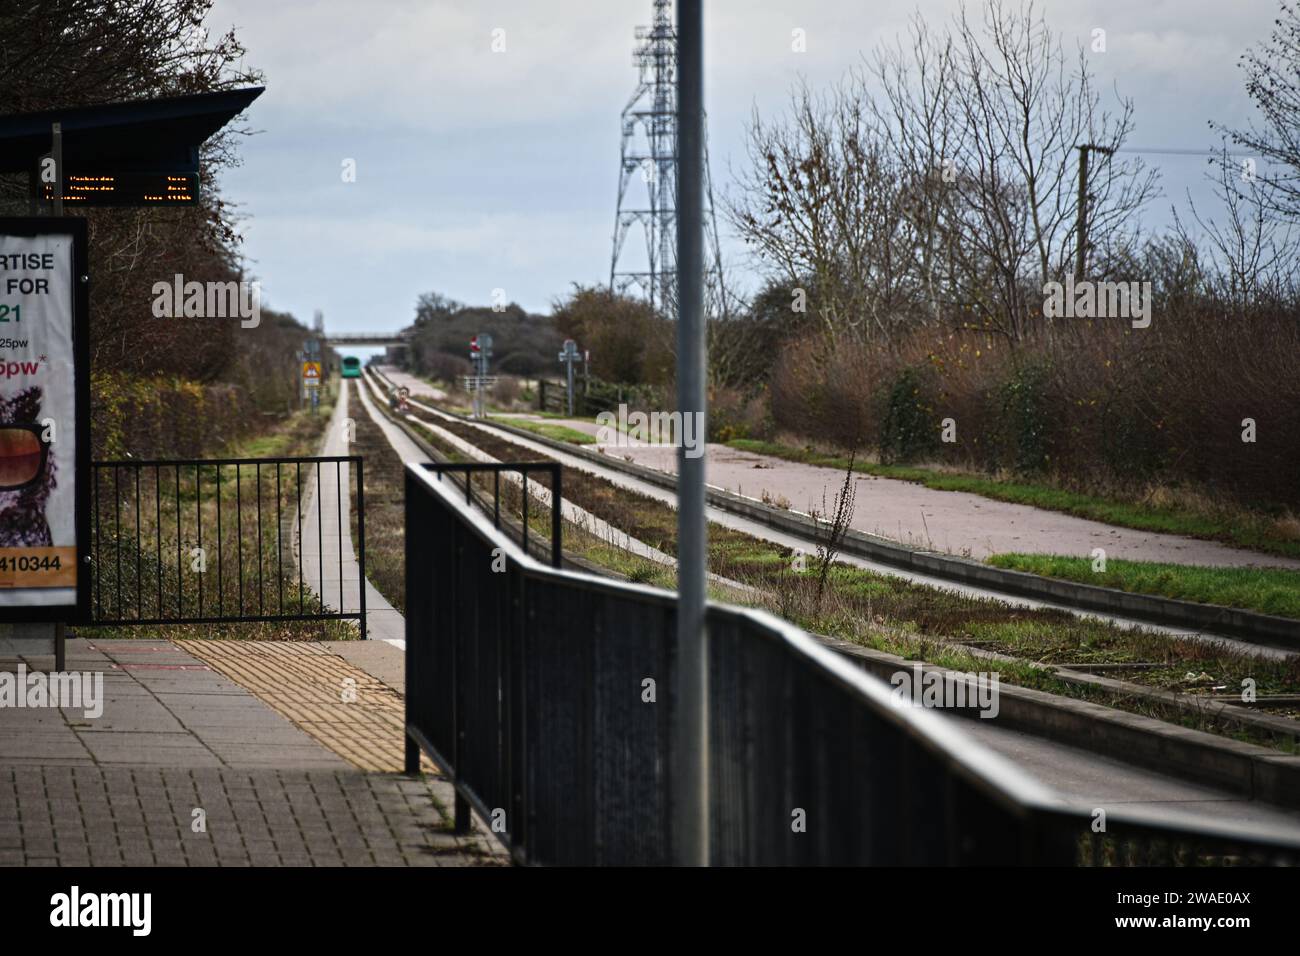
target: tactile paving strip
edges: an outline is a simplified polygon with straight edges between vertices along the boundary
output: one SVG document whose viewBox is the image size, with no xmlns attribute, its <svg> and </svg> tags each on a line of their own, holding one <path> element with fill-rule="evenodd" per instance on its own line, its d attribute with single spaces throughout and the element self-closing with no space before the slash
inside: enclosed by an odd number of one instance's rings
<svg viewBox="0 0 1300 956">
<path fill-rule="evenodd" d="M 401 772 L 404 764 L 404 700 L 396 690 L 315 642 L 280 642 L 176 640 L 176 645 L 249 691 L 315 739 L 362 770 L 378 772 Z M 430 774 L 439 772 L 425 757 L 422 769 Z"/>
</svg>

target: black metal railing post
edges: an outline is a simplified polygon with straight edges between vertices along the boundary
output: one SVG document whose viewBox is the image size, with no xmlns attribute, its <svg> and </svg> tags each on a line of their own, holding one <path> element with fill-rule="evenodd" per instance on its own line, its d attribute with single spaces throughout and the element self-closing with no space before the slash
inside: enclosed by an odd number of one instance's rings
<svg viewBox="0 0 1300 956">
<path fill-rule="evenodd" d="M 366 619 L 366 586 L 367 582 L 366 571 L 365 516 L 364 469 L 363 458 L 356 457 L 357 489 L 358 554 L 359 576 L 359 624 L 361 639 L 368 639 L 368 634 Z"/>
<path fill-rule="evenodd" d="M 562 566 L 561 522 L 562 518 L 562 469 L 556 468 L 553 474 L 553 484 L 551 498 L 552 531 L 551 538 L 551 560 L 552 566 L 558 568 Z"/>
</svg>

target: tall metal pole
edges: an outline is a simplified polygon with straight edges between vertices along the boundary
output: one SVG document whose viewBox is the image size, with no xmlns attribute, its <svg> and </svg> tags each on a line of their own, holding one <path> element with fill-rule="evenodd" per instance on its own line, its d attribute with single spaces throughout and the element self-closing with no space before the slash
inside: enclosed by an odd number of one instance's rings
<svg viewBox="0 0 1300 956">
<path fill-rule="evenodd" d="M 574 414 L 574 372 L 573 363 L 574 355 L 570 354 L 566 359 L 567 371 L 567 384 L 568 402 L 567 404 L 568 414 L 571 418 Z"/>
<path fill-rule="evenodd" d="M 63 214 L 63 194 L 65 177 L 63 163 L 63 142 L 61 122 L 54 122 L 51 128 L 51 154 L 54 164 L 56 180 L 54 194 L 53 215 L 60 218 Z M 54 626 L 53 640 L 55 661 L 53 669 L 57 672 L 64 672 L 66 665 L 66 627 L 64 622 L 57 622 Z"/>
<path fill-rule="evenodd" d="M 475 392 L 474 417 L 479 420 L 485 417 L 485 408 L 483 392 L 487 368 L 485 353 L 481 351 L 478 358 L 477 378 Z"/>
<path fill-rule="evenodd" d="M 709 827 L 707 637 L 705 626 L 707 571 L 707 534 L 705 517 L 704 444 L 706 417 L 705 371 L 706 365 L 705 318 L 703 312 L 704 263 L 703 177 L 704 157 L 702 0 L 677 0 L 678 152 L 677 214 L 678 320 L 677 404 L 683 421 L 678 450 L 678 545 L 677 668 L 672 776 L 674 856 L 679 865 L 709 865 Z M 686 437 L 691 434 L 700 445 L 688 450 Z"/>
</svg>

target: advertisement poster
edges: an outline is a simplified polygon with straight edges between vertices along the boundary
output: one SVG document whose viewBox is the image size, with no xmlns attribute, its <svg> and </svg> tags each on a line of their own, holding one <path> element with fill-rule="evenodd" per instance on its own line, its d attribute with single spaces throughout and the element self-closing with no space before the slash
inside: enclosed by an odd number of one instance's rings
<svg viewBox="0 0 1300 956">
<path fill-rule="evenodd" d="M 22 230 L 9 228 L 0 220 L 0 606 L 7 620 L 22 620 L 24 608 L 74 608 L 78 603 L 79 482 L 90 478 L 78 473 L 79 461 L 85 457 L 77 427 L 79 376 L 77 340 L 79 232 L 85 234 L 83 227 L 41 221 Z"/>
</svg>

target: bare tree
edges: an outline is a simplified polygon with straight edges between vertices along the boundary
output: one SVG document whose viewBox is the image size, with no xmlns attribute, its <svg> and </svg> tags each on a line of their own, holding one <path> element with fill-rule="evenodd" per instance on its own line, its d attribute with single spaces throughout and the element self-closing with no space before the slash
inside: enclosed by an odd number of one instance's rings
<svg viewBox="0 0 1300 956">
<path fill-rule="evenodd" d="M 1245 54 L 1241 61 L 1247 80 L 1247 91 L 1262 116 L 1262 125 L 1229 132 L 1234 142 L 1269 162 L 1259 165 L 1252 174 L 1261 187 L 1253 197 L 1272 213 L 1300 223 L 1300 7 L 1283 1 L 1271 37 Z"/>
<path fill-rule="evenodd" d="M 1025 294 L 1070 271 L 1077 252 L 1077 147 L 1091 143 L 1112 152 L 1123 144 L 1133 128 L 1131 101 L 1120 99 L 1117 115 L 1103 110 L 1093 87 L 1085 51 L 1079 50 L 1072 69 L 1061 43 L 1029 1 L 1014 9 L 998 0 L 984 4 L 982 20 L 974 23 L 964 6 L 954 22 L 959 134 L 954 136 L 959 246 L 974 250 L 990 268 L 994 281 L 991 289 L 969 288 L 967 299 L 980 306 L 995 329 L 1014 341 L 1021 338 L 1038 305 Z M 1094 241 L 1106 242 L 1155 193 L 1155 175 L 1145 170 L 1140 159 L 1109 159 L 1089 182 L 1088 216 Z"/>
<path fill-rule="evenodd" d="M 894 310 L 904 297 L 906 269 L 901 249 L 907 245 L 898 232 L 904 225 L 896 165 L 871 125 L 865 90 L 844 83 L 827 94 L 815 94 L 802 84 L 793 92 L 787 116 L 766 122 L 755 112 L 748 131 L 749 169 L 738 177 L 739 193 L 728 198 L 725 214 L 762 261 L 768 263 L 780 279 L 794 287 L 817 290 L 815 310 L 829 339 L 844 334 L 868 338 L 888 338 Z"/>
<path fill-rule="evenodd" d="M 940 322 L 951 302 L 948 296 L 954 259 L 953 234 L 943 226 L 951 216 L 952 191 L 945 188 L 945 175 L 955 168 L 952 164 L 957 126 L 954 115 L 955 67 L 951 36 L 936 37 L 918 14 L 909 27 L 910 47 L 904 48 L 901 39 L 877 51 L 858 83 L 865 87 L 868 78 L 876 80 L 883 94 L 868 101 L 887 149 L 897 157 L 903 171 L 902 190 L 906 197 L 903 208 L 912 230 L 912 275 L 930 318 Z"/>
<path fill-rule="evenodd" d="M 1188 208 L 1201 233 L 1203 291 L 1210 293 L 1239 318 L 1254 305 L 1281 301 L 1295 293 L 1295 227 L 1274 218 L 1275 204 L 1269 197 L 1273 190 L 1258 179 L 1241 178 L 1225 143 L 1212 164 L 1210 177 L 1224 212 L 1221 220 L 1200 213 L 1189 193 L 1187 199 Z M 1186 245 L 1196 247 L 1189 231 L 1175 209 L 1174 214 L 1176 232 Z"/>
<path fill-rule="evenodd" d="M 1087 144 L 1114 151 L 1132 132 L 1132 103 L 1122 99 L 1114 116 L 1101 107 L 1082 48 L 1072 60 L 1030 1 L 1016 7 L 990 0 L 977 21 L 964 6 L 942 33 L 915 18 L 906 39 L 880 51 L 829 93 L 819 96 L 800 85 L 785 117 L 765 122 L 756 114 L 749 129 L 749 170 L 737 179 L 742 194 L 728 202 L 732 222 L 755 251 L 785 280 L 812 279 L 821 291 L 819 312 L 832 338 L 844 332 L 889 342 L 898 324 L 937 320 L 948 314 L 1017 342 L 1041 307 L 1041 286 L 1070 270 L 1076 257 L 1078 147 Z M 1089 181 L 1088 214 L 1094 244 L 1123 246 L 1126 224 L 1155 191 L 1155 176 L 1138 160 L 1111 157 Z"/>
</svg>

